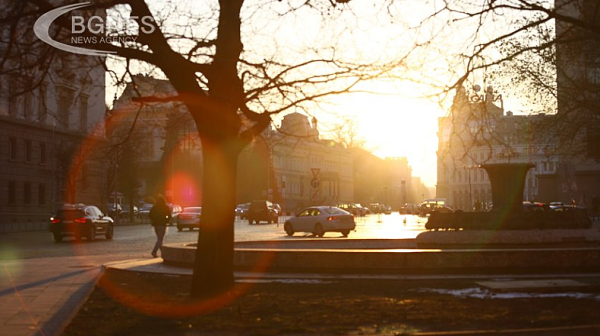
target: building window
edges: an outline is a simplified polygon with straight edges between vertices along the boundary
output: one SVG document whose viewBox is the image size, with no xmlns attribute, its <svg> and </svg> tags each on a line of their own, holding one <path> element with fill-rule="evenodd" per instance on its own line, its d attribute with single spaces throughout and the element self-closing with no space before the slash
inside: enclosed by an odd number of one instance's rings
<svg viewBox="0 0 600 336">
<path fill-rule="evenodd" d="M 32 100 L 33 102 L 32 96 L 32 92 L 28 89 L 30 88 L 26 88 L 28 91 L 23 94 L 22 103 L 23 101 L 23 115 L 24 119 L 28 120 L 32 120 L 33 118 L 33 112 L 32 105 L 33 107 Z"/>
<path fill-rule="evenodd" d="M 41 123 L 43 123 L 46 119 L 46 100 L 47 84 L 45 83 L 41 83 L 38 89 L 39 100 L 38 101 L 38 110 L 37 121 Z"/>
<path fill-rule="evenodd" d="M 12 181 L 10 181 L 8 187 L 8 204 L 10 205 L 14 205 L 16 202 L 16 182 Z"/>
<path fill-rule="evenodd" d="M 28 205 L 31 204 L 32 192 L 31 188 L 31 184 L 30 182 L 26 182 L 25 184 L 24 182 L 24 204 Z"/>
<path fill-rule="evenodd" d="M 20 82 L 16 76 L 11 76 L 9 79 L 9 115 L 12 117 L 18 117 L 19 113 L 19 105 L 20 97 L 18 96 L 20 88 Z"/>
<path fill-rule="evenodd" d="M 81 182 L 82 188 L 88 188 L 88 169 L 87 165 L 84 164 L 82 167 L 81 172 Z"/>
<path fill-rule="evenodd" d="M 46 191 L 45 184 L 39 184 L 38 193 L 38 204 L 41 205 L 45 205 L 46 203 Z"/>
<path fill-rule="evenodd" d="M 10 160 L 17 160 L 17 139 L 13 137 L 9 137 L 9 156 Z"/>
<path fill-rule="evenodd" d="M 74 90 L 64 87 L 57 87 L 58 94 L 56 95 L 58 111 L 57 112 L 59 124 L 60 126 L 65 128 L 69 128 L 69 123 L 70 109 L 73 102 Z"/>
<path fill-rule="evenodd" d="M 26 140 L 25 143 L 25 161 L 27 162 L 31 162 L 32 160 L 32 141 L 30 140 Z"/>
<path fill-rule="evenodd" d="M 40 164 L 46 164 L 47 162 L 47 148 L 46 143 L 40 143 Z"/>
<path fill-rule="evenodd" d="M 88 131 L 87 130 L 88 118 L 88 97 L 84 95 L 80 95 L 79 106 L 79 111 L 80 117 L 79 115 L 80 123 L 80 130 L 84 132 Z"/>
</svg>

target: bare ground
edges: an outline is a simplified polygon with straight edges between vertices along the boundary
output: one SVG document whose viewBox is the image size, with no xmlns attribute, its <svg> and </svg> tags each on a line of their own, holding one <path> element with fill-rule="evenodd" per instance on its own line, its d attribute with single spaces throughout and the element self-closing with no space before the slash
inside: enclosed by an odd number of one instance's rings
<svg viewBox="0 0 600 336">
<path fill-rule="evenodd" d="M 191 278 L 187 277 L 141 274 L 129 272 L 109 272 L 103 276 L 91 296 L 64 332 L 64 336 L 83 335 L 323 335 L 360 335 L 371 334 L 402 335 L 420 332 L 511 329 L 591 325 L 600 324 L 600 291 L 596 285 L 587 290 L 588 298 L 557 297 L 553 298 L 532 297 L 506 299 L 461 297 L 433 291 L 429 289 L 475 289 L 478 285 L 469 281 L 348 280 L 331 282 L 241 283 L 227 296 L 211 302 L 196 302 L 188 296 Z"/>
</svg>

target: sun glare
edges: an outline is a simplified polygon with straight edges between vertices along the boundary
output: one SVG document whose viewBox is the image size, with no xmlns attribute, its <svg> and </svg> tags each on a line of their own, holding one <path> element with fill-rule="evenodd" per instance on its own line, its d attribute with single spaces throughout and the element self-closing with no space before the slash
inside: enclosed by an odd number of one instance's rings
<svg viewBox="0 0 600 336">
<path fill-rule="evenodd" d="M 426 185 L 433 186 L 436 182 L 437 120 L 446 113 L 440 106 L 426 99 L 413 98 L 409 97 L 410 93 L 395 94 L 381 86 L 373 86 L 380 92 L 388 92 L 384 94 L 356 93 L 339 97 L 336 108 L 338 114 L 354 119 L 358 130 L 358 136 L 366 141 L 366 148 L 383 158 L 388 157 L 407 157 L 413 171 L 413 176 L 420 176 Z M 414 96 L 419 95 L 415 92 Z"/>
</svg>

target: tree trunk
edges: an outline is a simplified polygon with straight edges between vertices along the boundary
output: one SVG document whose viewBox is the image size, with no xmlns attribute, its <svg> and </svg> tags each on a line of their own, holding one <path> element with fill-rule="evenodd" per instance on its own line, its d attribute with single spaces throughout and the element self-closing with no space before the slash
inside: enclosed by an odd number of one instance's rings
<svg viewBox="0 0 600 336">
<path fill-rule="evenodd" d="M 202 143 L 204 172 L 203 177 L 203 208 L 192 282 L 191 295 L 197 298 L 210 298 L 218 296 L 230 290 L 234 285 L 233 266 L 233 253 L 236 194 L 237 161 L 239 150 L 227 142 L 213 142 L 203 139 Z"/>
</svg>

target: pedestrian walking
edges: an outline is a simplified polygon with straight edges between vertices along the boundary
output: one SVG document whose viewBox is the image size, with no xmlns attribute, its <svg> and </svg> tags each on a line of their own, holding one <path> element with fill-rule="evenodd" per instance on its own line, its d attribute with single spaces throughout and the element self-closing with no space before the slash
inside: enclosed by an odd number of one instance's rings
<svg viewBox="0 0 600 336">
<path fill-rule="evenodd" d="M 171 218 L 171 211 L 164 198 L 165 197 L 159 196 L 156 202 L 149 212 L 149 217 L 157 237 L 157 240 L 151 254 L 156 259 L 158 250 L 162 247 L 163 241 L 166 231 L 166 225 L 170 222 Z"/>
</svg>

